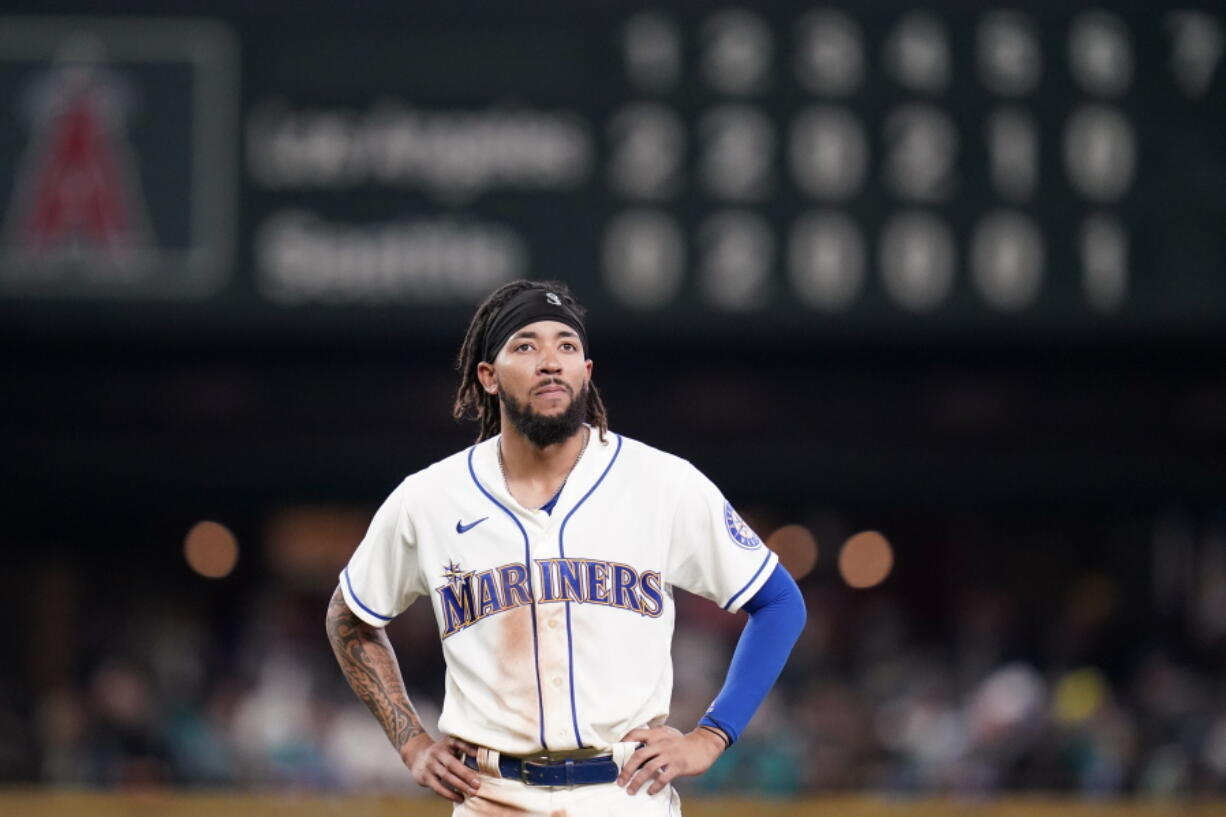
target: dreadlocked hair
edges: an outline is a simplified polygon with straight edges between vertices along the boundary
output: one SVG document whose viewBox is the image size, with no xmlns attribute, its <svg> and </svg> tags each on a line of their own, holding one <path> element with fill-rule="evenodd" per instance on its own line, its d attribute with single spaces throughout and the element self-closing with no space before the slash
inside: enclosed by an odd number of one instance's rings
<svg viewBox="0 0 1226 817">
<path fill-rule="evenodd" d="M 501 418 L 498 396 L 485 391 L 476 375 L 490 319 L 511 299 L 528 289 L 554 292 L 582 317 L 586 310 L 578 303 L 565 284 L 553 281 L 516 280 L 503 285 L 490 294 L 477 309 L 470 323 L 455 363 L 461 377 L 453 407 L 453 417 L 458 420 L 475 420 L 479 423 L 478 443 L 501 433 Z M 601 442 L 605 441 L 608 430 L 608 418 L 603 402 L 595 385 L 590 383 L 585 421 L 598 430 Z"/>
</svg>

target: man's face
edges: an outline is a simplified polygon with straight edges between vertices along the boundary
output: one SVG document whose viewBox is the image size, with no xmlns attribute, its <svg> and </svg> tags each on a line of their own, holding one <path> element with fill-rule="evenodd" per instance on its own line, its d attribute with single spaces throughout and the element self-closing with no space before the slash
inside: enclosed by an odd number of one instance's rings
<svg viewBox="0 0 1226 817">
<path fill-rule="evenodd" d="M 521 327 L 504 345 L 492 365 L 480 364 L 478 374 L 486 390 L 498 394 L 508 416 L 519 431 L 539 446 L 560 442 L 576 431 L 586 415 L 586 392 L 591 372 L 591 362 L 587 360 L 578 335 L 569 325 L 555 321 L 540 321 Z"/>
</svg>

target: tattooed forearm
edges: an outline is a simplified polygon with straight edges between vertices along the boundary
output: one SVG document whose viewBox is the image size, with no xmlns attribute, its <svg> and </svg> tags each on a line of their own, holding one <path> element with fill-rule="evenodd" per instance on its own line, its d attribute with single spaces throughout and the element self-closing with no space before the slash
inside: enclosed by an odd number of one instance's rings
<svg viewBox="0 0 1226 817">
<path fill-rule="evenodd" d="M 399 750 L 411 739 L 425 731 L 416 712 L 408 698 L 393 650 L 384 630 L 369 626 L 354 615 L 348 607 L 338 586 L 327 611 L 327 632 L 332 648 L 350 686 L 379 721 L 393 745 Z"/>
</svg>

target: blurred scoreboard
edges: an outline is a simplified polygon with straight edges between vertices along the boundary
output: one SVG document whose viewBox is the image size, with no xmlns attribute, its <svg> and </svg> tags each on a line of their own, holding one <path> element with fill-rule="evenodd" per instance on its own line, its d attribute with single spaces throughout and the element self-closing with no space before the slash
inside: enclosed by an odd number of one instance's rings
<svg viewBox="0 0 1226 817">
<path fill-rule="evenodd" d="M 238 325 L 289 334 L 333 330 L 413 335 L 455 328 L 457 319 L 499 282 L 523 276 L 565 279 L 589 303 L 604 337 L 627 333 L 806 338 L 878 336 L 1020 337 L 1220 335 L 1226 324 L 1226 18 L 1216 7 L 1062 2 L 1002 6 L 941 2 L 919 7 L 893 3 L 583 7 L 560 3 L 473 12 L 441 5 L 391 13 L 370 10 L 176 20 L 12 17 L 0 37 L 0 97 L 9 101 L 0 138 L 0 180 L 7 205 L 0 259 L 0 311 L 14 325 L 39 328 L 107 313 L 212 331 Z M 52 81 L 70 68 L 112 82 L 92 137 L 103 146 L 70 152 L 52 101 L 75 98 Z M 158 101 L 174 81 L 206 102 Z M 151 62 L 149 40 L 187 43 Z M 121 157 L 104 185 L 98 155 Z M 97 209 L 109 206 L 126 213 L 119 228 Z M 175 37 L 141 37 L 141 26 L 161 26 Z M 46 175 L 56 155 L 69 169 Z"/>
</svg>

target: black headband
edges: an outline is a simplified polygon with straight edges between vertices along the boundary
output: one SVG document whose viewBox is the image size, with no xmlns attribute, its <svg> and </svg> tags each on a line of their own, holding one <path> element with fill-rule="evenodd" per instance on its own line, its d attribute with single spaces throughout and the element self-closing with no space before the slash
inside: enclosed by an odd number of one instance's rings
<svg viewBox="0 0 1226 817">
<path fill-rule="evenodd" d="M 563 300 L 562 296 L 549 290 L 533 288 L 523 291 L 507 302 L 492 318 L 487 327 L 483 341 L 482 361 L 493 362 L 503 346 L 515 332 L 534 322 L 548 320 L 561 322 L 573 328 L 579 337 L 585 357 L 590 357 L 585 326 L 577 310 Z"/>
</svg>

